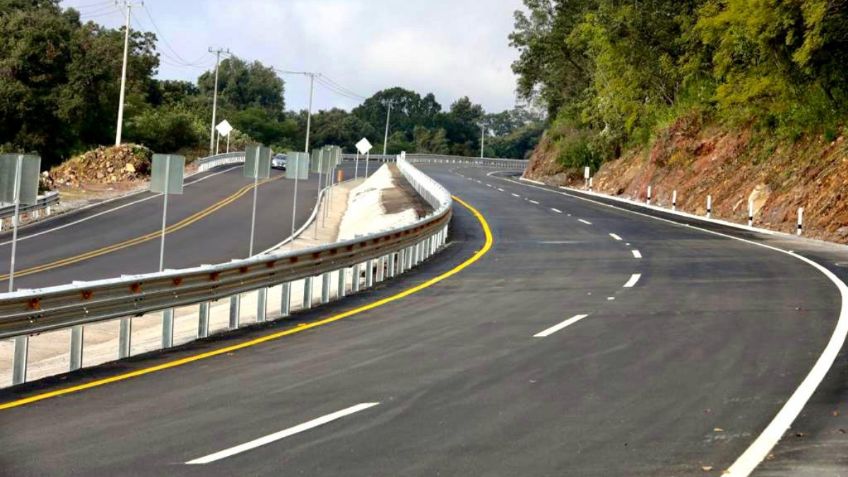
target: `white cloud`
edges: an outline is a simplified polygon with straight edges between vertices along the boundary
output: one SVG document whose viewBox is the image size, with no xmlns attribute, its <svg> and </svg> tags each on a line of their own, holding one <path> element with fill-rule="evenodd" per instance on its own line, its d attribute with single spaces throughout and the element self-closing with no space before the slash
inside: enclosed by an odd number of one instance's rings
<svg viewBox="0 0 848 477">
<path fill-rule="evenodd" d="M 188 61 L 196 60 L 210 46 L 228 47 L 241 58 L 258 60 L 282 69 L 321 72 L 365 97 L 387 87 L 402 86 L 424 94 L 432 91 L 445 108 L 459 97 L 467 95 L 491 112 L 509 108 L 514 104 L 515 77 L 509 68 L 517 53 L 508 46 L 507 36 L 512 29 L 513 10 L 522 7 L 520 0 L 253 0 L 145 0 L 156 22 L 172 46 Z M 287 86 L 287 106 L 293 109 L 305 108 L 308 84 L 304 77 L 286 76 Z M 200 70 L 175 64 L 180 62 L 169 55 L 159 74 L 167 78 L 196 79 Z M 316 107 L 354 107 L 356 102 L 333 94 L 319 86 L 316 90 Z M 112 27 L 120 23 L 120 14 L 95 18 Z M 145 14 L 139 13 L 136 18 L 143 27 L 153 29 Z M 92 4 L 91 0 L 65 0 L 65 6 Z M 210 56 L 203 65 L 212 64 Z"/>
</svg>

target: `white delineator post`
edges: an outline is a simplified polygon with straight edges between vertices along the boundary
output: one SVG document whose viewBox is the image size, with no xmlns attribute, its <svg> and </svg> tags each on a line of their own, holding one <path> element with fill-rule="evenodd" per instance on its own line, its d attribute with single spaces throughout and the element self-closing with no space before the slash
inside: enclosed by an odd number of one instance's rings
<svg viewBox="0 0 848 477">
<path fill-rule="evenodd" d="M 798 210 L 797 225 L 797 234 L 798 236 L 802 235 L 803 229 L 803 218 L 804 208 L 799 208 Z"/>
<path fill-rule="evenodd" d="M 675 190 L 673 190 L 672 201 L 672 210 L 675 211 L 676 211 L 677 201 L 677 191 Z"/>
<path fill-rule="evenodd" d="M 751 227 L 753 226 L 754 210 L 754 204 L 753 199 L 749 199 L 748 208 L 748 226 Z"/>
<path fill-rule="evenodd" d="M 712 206 L 712 199 L 711 195 L 708 195 L 707 198 L 707 218 L 711 218 Z"/>
<path fill-rule="evenodd" d="M 590 192 L 593 191 L 593 179 L 591 176 L 589 179 L 589 190 Z"/>
<path fill-rule="evenodd" d="M 647 205 L 649 205 L 651 204 L 652 194 L 652 186 L 649 185 L 647 188 Z"/>
</svg>

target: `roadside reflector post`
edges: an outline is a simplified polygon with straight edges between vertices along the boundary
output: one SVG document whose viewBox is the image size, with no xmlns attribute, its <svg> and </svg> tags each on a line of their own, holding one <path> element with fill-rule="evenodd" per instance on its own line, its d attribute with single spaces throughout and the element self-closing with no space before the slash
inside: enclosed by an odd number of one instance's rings
<svg viewBox="0 0 848 477">
<path fill-rule="evenodd" d="M 675 211 L 676 211 L 677 203 L 677 191 L 675 190 L 673 190 L 672 201 L 672 210 Z"/>
<path fill-rule="evenodd" d="M 647 205 L 649 205 L 651 204 L 652 196 L 652 186 L 649 185 L 647 188 Z"/>
<path fill-rule="evenodd" d="M 749 199 L 748 208 L 748 226 L 751 227 L 753 226 L 754 210 L 754 204 L 753 199 Z"/>
<path fill-rule="evenodd" d="M 708 195 L 707 198 L 707 218 L 711 218 L 712 206 L 712 199 L 711 195 Z"/>
<path fill-rule="evenodd" d="M 591 174 L 589 165 L 584 168 L 584 175 L 585 187 L 586 189 L 590 189 L 591 185 L 590 184 L 590 180 Z"/>
<path fill-rule="evenodd" d="M 797 223 L 797 234 L 798 236 L 802 235 L 803 229 L 803 218 L 804 208 L 799 208 L 798 210 Z"/>
<path fill-rule="evenodd" d="M 594 178 L 590 177 L 588 183 L 589 181 L 589 191 L 592 192 L 593 190 L 593 179 Z"/>
</svg>

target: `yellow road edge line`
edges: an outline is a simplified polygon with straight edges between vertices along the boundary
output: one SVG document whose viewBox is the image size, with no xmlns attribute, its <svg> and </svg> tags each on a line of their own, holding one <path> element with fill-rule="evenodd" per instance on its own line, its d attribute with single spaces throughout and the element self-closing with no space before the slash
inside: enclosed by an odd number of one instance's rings
<svg viewBox="0 0 848 477">
<path fill-rule="evenodd" d="M 22 277 L 74 264 L 134 246 L 161 237 L 161 231 L 156 231 L 121 242 L 79 254 L 74 256 L 56 260 L 50 263 L 35 266 L 16 272 L 16 277 Z M 254 184 L 247 184 L 233 194 L 210 206 L 178 222 L 166 227 L 166 235 L 175 232 L 209 216 L 224 207 L 233 203 L 253 189 Z M 256 185 L 260 186 L 278 180 L 284 176 L 263 180 Z M 1 274 L 0 281 L 8 280 L 8 274 Z"/>
<path fill-rule="evenodd" d="M 362 306 L 322 319 L 270 334 L 241 343 L 194 355 L 153 366 L 122 374 L 86 383 L 52 391 L 0 404 L 0 411 L 22 406 L 40 401 L 81 391 L 180 366 L 194 362 L 255 346 L 332 323 L 385 305 L 419 292 L 455 275 L 479 260 L 491 249 L 494 242 L 490 227 L 484 216 L 474 207 L 454 195 L 453 199 L 471 212 L 479 222 L 486 238 L 483 247 L 463 262 L 450 270 L 417 285 L 390 296 Z"/>
</svg>

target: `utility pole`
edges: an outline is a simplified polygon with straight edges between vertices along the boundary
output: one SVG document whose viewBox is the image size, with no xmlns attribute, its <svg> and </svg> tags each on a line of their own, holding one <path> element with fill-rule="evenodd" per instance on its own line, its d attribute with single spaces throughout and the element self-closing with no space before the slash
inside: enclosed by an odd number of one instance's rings
<svg viewBox="0 0 848 477">
<path fill-rule="evenodd" d="M 383 155 L 385 156 L 387 153 L 387 141 L 389 128 L 390 118 L 392 106 L 392 101 L 388 101 L 387 117 L 385 130 L 384 141 Z"/>
<path fill-rule="evenodd" d="M 214 81 L 213 106 L 212 118 L 210 132 L 210 143 L 209 152 L 210 156 L 215 153 L 215 129 L 216 123 L 217 103 L 218 83 L 220 59 L 222 53 L 226 54 L 230 53 L 229 49 L 214 49 L 210 47 L 208 51 L 216 54 L 215 78 Z"/>
<path fill-rule="evenodd" d="M 131 10 L 133 6 L 139 5 L 143 5 L 143 1 L 135 3 L 127 0 L 120 2 L 116 0 L 116 5 L 123 3 L 125 10 L 125 33 L 121 82 L 118 114 L 117 123 L 116 140 L 115 145 L 118 146 L 121 144 L 122 136 L 122 129 L 124 109 L 125 93 L 127 71 L 128 51 L 128 47 L 130 28 Z"/>
</svg>

